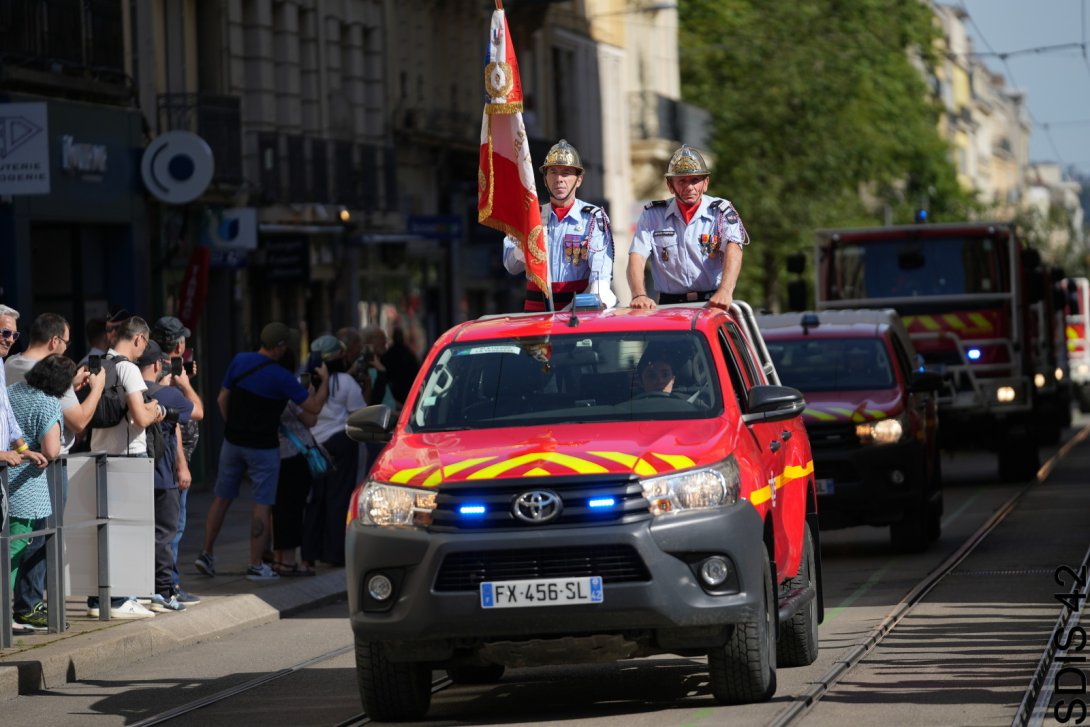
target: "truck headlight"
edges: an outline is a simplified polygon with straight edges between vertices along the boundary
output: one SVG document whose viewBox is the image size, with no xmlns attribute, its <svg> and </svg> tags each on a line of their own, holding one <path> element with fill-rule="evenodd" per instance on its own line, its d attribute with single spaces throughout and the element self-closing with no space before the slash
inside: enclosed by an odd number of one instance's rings
<svg viewBox="0 0 1090 727">
<path fill-rule="evenodd" d="M 904 431 L 904 426 L 902 422 L 903 414 L 901 416 L 857 425 L 856 434 L 862 444 L 891 444 L 900 441 Z"/>
<path fill-rule="evenodd" d="M 685 510 L 714 508 L 732 505 L 737 501 L 740 488 L 740 472 L 736 459 L 732 455 L 710 467 L 682 472 L 641 480 L 641 485 L 651 513 L 656 516 Z"/>
<path fill-rule="evenodd" d="M 436 493 L 415 488 L 395 486 L 371 480 L 356 492 L 354 507 L 358 520 L 362 525 L 387 527 L 392 526 L 416 526 L 423 527 L 431 524 L 431 514 L 436 505 Z"/>
</svg>

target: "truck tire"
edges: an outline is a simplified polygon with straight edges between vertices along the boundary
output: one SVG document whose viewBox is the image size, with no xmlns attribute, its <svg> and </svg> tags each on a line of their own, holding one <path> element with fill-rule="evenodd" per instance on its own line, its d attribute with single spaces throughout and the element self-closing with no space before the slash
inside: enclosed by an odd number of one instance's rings
<svg viewBox="0 0 1090 727">
<path fill-rule="evenodd" d="M 467 665 L 451 665 L 446 667 L 447 676 L 456 684 L 492 684 L 501 680 L 505 672 L 505 666 L 501 664 Z"/>
<path fill-rule="evenodd" d="M 1076 388 L 1076 398 L 1080 412 L 1085 414 L 1090 412 L 1090 385 L 1086 384 L 1079 384 Z"/>
<path fill-rule="evenodd" d="M 803 555 L 798 574 L 787 582 L 786 589 L 790 591 L 808 586 L 815 591 L 815 599 L 794 614 L 788 622 L 781 624 L 780 635 L 777 645 L 777 667 L 797 667 L 811 665 L 816 659 L 819 651 L 817 594 L 818 588 L 816 581 L 816 562 L 812 538 L 809 525 L 804 523 Z"/>
<path fill-rule="evenodd" d="M 893 550 L 899 553 L 920 553 L 925 551 L 928 547 L 931 522 L 931 513 L 932 509 L 928 503 L 922 502 L 907 508 L 901 520 L 890 525 L 890 537 Z"/>
<path fill-rule="evenodd" d="M 712 694 L 720 704 L 739 704 L 766 701 L 774 695 L 776 688 L 776 657 L 777 605 L 775 599 L 769 557 L 766 549 L 763 559 L 763 611 L 755 621 L 735 625 L 728 643 L 721 647 L 714 648 L 708 653 L 709 678 Z"/>
<path fill-rule="evenodd" d="M 404 721 L 421 719 L 429 710 L 431 697 L 431 668 L 424 663 L 390 661 L 387 657 L 383 643 L 363 641 L 356 636 L 355 647 L 357 683 L 364 712 L 372 719 L 378 721 Z"/>
<path fill-rule="evenodd" d="M 1040 466 L 1040 459 L 1037 444 L 1034 440 L 1032 434 L 1025 434 L 1006 439 L 998 451 L 998 471 L 999 479 L 1004 482 L 1021 482 L 1034 478 Z"/>
</svg>

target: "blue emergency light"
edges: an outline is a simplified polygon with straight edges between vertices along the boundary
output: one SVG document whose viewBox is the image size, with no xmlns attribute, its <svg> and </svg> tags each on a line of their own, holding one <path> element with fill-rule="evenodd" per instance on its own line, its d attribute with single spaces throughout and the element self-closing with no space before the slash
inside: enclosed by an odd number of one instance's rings
<svg viewBox="0 0 1090 727">
<path fill-rule="evenodd" d="M 606 309 L 599 295 L 595 293 L 579 293 L 574 296 L 572 307 L 572 311 L 589 310 L 597 311 Z"/>
<path fill-rule="evenodd" d="M 982 354 L 980 348 L 969 348 L 966 353 L 968 359 L 972 361 L 976 361 L 980 359 Z"/>
<path fill-rule="evenodd" d="M 488 509 L 484 505 L 478 504 L 469 504 L 467 505 L 463 505 L 459 507 L 459 514 L 468 517 L 479 517 L 485 515 Z"/>
<path fill-rule="evenodd" d="M 599 498 L 593 498 L 588 501 L 588 507 L 592 509 L 597 509 L 612 508 L 617 503 L 614 497 L 601 497 Z"/>
</svg>

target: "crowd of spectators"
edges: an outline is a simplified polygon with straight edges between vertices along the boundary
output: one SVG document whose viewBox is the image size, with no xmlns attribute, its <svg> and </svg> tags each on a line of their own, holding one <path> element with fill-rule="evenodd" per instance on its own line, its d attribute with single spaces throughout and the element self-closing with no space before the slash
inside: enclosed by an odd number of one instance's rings
<svg viewBox="0 0 1090 727">
<path fill-rule="evenodd" d="M 190 330 L 177 318 L 166 315 L 151 323 L 122 309 L 85 322 L 87 352 L 77 365 L 69 355 L 71 328 L 63 316 L 44 312 L 21 334 L 18 311 L 0 304 L 0 428 L 0 467 L 6 467 L 11 545 L 12 624 L 17 634 L 46 630 L 48 622 L 44 536 L 24 537 L 47 527 L 47 519 L 67 502 L 66 467 L 59 467 L 59 501 L 55 503 L 45 476 L 50 463 L 76 451 L 103 452 L 110 456 L 151 458 L 154 524 L 147 537 L 154 543 L 154 593 L 113 597 L 109 606 L 111 618 L 147 618 L 197 605 L 201 599 L 183 588 L 178 563 L 179 546 L 186 531 L 188 492 L 194 481 L 190 464 L 206 411 L 194 382 L 196 361 L 185 361 Z M 215 400 L 225 425 L 212 487 L 214 498 L 207 515 L 196 571 L 210 577 L 216 575 L 214 547 L 229 507 L 247 479 L 251 486 L 251 548 L 245 575 L 254 582 L 313 575 L 318 562 L 340 567 L 344 562 L 343 528 L 351 494 L 381 449 L 360 446 L 344 433 L 348 415 L 371 402 L 399 409 L 420 364 L 395 330 L 395 346 L 388 348 L 385 330 L 344 328 L 316 338 L 303 358 L 299 333 L 276 321 L 263 327 L 257 350 L 237 354 L 227 369 Z M 98 420 L 110 396 L 123 403 L 124 415 L 111 427 Z M 88 597 L 88 617 L 100 616 L 98 598 Z M 23 334 L 25 345 L 20 353 L 11 353 Z"/>
</svg>

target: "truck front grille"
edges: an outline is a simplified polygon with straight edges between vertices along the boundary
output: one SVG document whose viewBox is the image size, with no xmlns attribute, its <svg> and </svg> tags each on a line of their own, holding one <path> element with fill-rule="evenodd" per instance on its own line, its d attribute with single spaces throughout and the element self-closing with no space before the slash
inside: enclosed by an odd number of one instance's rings
<svg viewBox="0 0 1090 727">
<path fill-rule="evenodd" d="M 478 551 L 451 553 L 444 558 L 435 582 L 435 590 L 443 592 L 477 591 L 481 582 L 550 578 L 601 576 L 604 583 L 647 582 L 650 578 L 649 571 L 633 547 L 626 545 L 594 545 L 495 551 Z"/>
</svg>

